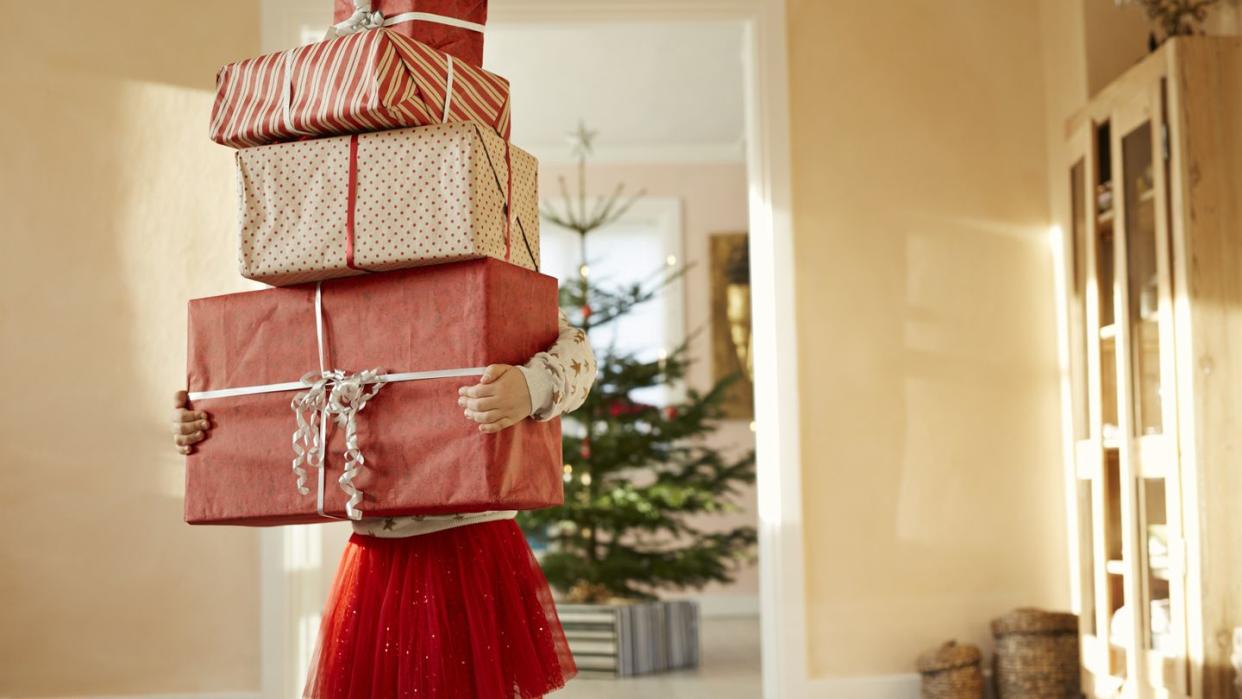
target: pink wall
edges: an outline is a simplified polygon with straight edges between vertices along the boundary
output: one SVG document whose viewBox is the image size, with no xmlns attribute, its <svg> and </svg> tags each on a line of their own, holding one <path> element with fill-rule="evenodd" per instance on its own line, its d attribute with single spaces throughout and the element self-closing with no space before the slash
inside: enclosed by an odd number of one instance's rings
<svg viewBox="0 0 1242 699">
<path fill-rule="evenodd" d="M 588 165 L 588 194 L 607 194 L 621 181 L 631 193 L 643 190 L 651 197 L 673 197 L 681 200 L 684 240 L 683 259 L 692 266 L 685 280 L 686 327 L 687 333 L 702 329 L 691 345 L 691 356 L 697 360 L 687 378 L 694 388 L 706 389 L 711 381 L 709 254 L 709 235 L 716 233 L 745 231 L 748 225 L 746 172 L 744 163 L 658 164 L 606 164 Z M 747 421 L 726 421 L 712 439 L 713 443 L 726 450 L 741 450 L 753 447 L 754 439 Z M 754 596 L 758 592 L 757 573 L 752 564 L 739 572 L 735 585 L 713 586 L 702 591 L 706 595 Z M 543 163 L 540 172 L 540 191 L 547 197 L 557 192 L 557 177 L 576 176 L 576 166 Z M 711 518 L 729 525 L 744 522 L 756 524 L 755 496 L 752 488 L 741 499 L 743 511 L 727 517 Z"/>
</svg>

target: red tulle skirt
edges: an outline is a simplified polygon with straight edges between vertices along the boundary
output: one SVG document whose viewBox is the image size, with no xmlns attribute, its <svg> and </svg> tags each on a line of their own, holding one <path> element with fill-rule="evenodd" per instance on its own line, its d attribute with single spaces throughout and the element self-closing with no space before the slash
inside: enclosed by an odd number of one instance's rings
<svg viewBox="0 0 1242 699">
<path fill-rule="evenodd" d="M 459 527 L 420 536 L 388 539 L 354 534 L 345 549 L 321 625 L 319 641 L 304 694 L 307 699 L 534 699 L 563 686 L 576 672 L 545 578 L 515 521 L 503 520 Z"/>
</svg>

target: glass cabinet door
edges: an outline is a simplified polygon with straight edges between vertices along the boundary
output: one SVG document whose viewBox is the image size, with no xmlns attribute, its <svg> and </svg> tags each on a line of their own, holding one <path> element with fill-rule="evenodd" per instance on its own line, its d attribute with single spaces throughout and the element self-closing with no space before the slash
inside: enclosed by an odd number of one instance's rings
<svg viewBox="0 0 1242 699">
<path fill-rule="evenodd" d="M 1119 416 L 1124 433 L 1123 467 L 1132 494 L 1126 496 L 1134 517 L 1126 532 L 1134 541 L 1127 551 L 1134 559 L 1128 567 L 1137 577 L 1128 588 L 1137 596 L 1137 608 L 1132 610 L 1136 639 L 1143 651 L 1142 671 L 1151 687 L 1181 689 L 1185 675 L 1184 570 L 1180 560 L 1181 538 L 1173 352 L 1166 142 L 1164 136 L 1163 87 L 1158 87 L 1119 115 L 1116 143 L 1120 164 L 1116 186 L 1121 201 L 1117 228 L 1122 238 L 1122 298 L 1117 306 L 1124 320 L 1121 336 L 1124 346 L 1121 394 L 1126 406 Z"/>
<path fill-rule="evenodd" d="M 1123 529 L 1120 460 L 1116 303 L 1119 296 L 1111 184 L 1109 124 L 1088 123 L 1071 141 L 1068 174 L 1071 216 L 1063 250 L 1069 343 L 1068 390 L 1071 413 L 1067 427 L 1073 442 L 1074 508 L 1078 544 L 1077 573 L 1083 665 L 1090 673 L 1084 676 L 1084 689 L 1091 694 L 1114 692 L 1127 675 L 1127 648 L 1130 644 L 1115 637 L 1113 619 L 1126 604 L 1123 565 Z"/>
<path fill-rule="evenodd" d="M 1130 351 L 1132 423 L 1135 437 L 1158 435 L 1163 432 L 1162 395 L 1160 307 L 1160 279 L 1157 267 L 1157 243 L 1153 146 L 1153 130 L 1150 122 L 1146 122 L 1122 137 L 1122 177 L 1127 260 L 1126 277 Z"/>
<path fill-rule="evenodd" d="M 1100 449 L 1100 468 L 1095 484 L 1095 535 L 1097 624 L 1105 650 L 1104 675 L 1120 680 L 1128 675 L 1131 654 L 1127 652 L 1131 645 L 1125 620 L 1132 595 L 1128 592 L 1125 558 L 1124 481 L 1120 456 L 1121 438 L 1118 383 L 1119 328 L 1117 306 L 1119 298 L 1117 212 L 1112 161 L 1112 123 L 1104 122 L 1093 127 L 1093 149 L 1096 159 L 1093 171 L 1089 255 L 1095 292 L 1091 310 L 1091 348 L 1094 358 L 1091 382 L 1095 403 L 1093 425 Z"/>
</svg>

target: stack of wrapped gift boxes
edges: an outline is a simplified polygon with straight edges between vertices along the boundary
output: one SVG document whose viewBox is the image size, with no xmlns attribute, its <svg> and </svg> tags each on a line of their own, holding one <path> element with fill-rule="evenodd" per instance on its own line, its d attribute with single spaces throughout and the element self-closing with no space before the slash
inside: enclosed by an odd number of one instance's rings
<svg viewBox="0 0 1242 699">
<path fill-rule="evenodd" d="M 493 363 L 520 364 L 555 341 L 558 330 L 556 281 L 538 273 L 539 227 L 536 159 L 510 144 L 509 83 L 481 68 L 485 0 L 336 1 L 336 21 L 325 41 L 225 66 L 219 73 L 211 126 L 212 140 L 237 149 L 241 274 L 277 288 L 192 300 L 189 306 L 188 386 L 193 407 L 211 412 L 215 429 L 187 460 L 185 515 L 190 523 L 273 525 L 404 515 L 428 515 L 545 507 L 562 501 L 560 423 L 525 421 L 499 433 L 483 434 L 460 414 L 456 391 Z"/>
</svg>

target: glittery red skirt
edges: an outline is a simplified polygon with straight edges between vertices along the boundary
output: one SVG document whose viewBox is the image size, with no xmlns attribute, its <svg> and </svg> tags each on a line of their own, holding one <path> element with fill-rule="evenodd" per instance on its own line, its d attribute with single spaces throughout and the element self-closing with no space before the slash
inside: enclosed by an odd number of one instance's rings
<svg viewBox="0 0 1242 699">
<path fill-rule="evenodd" d="M 303 695 L 308 699 L 534 699 L 563 686 L 576 672 L 546 580 L 515 521 L 505 520 L 465 526 L 414 537 L 387 539 L 354 534 L 347 544 L 322 620 L 319 643 Z"/>
</svg>

